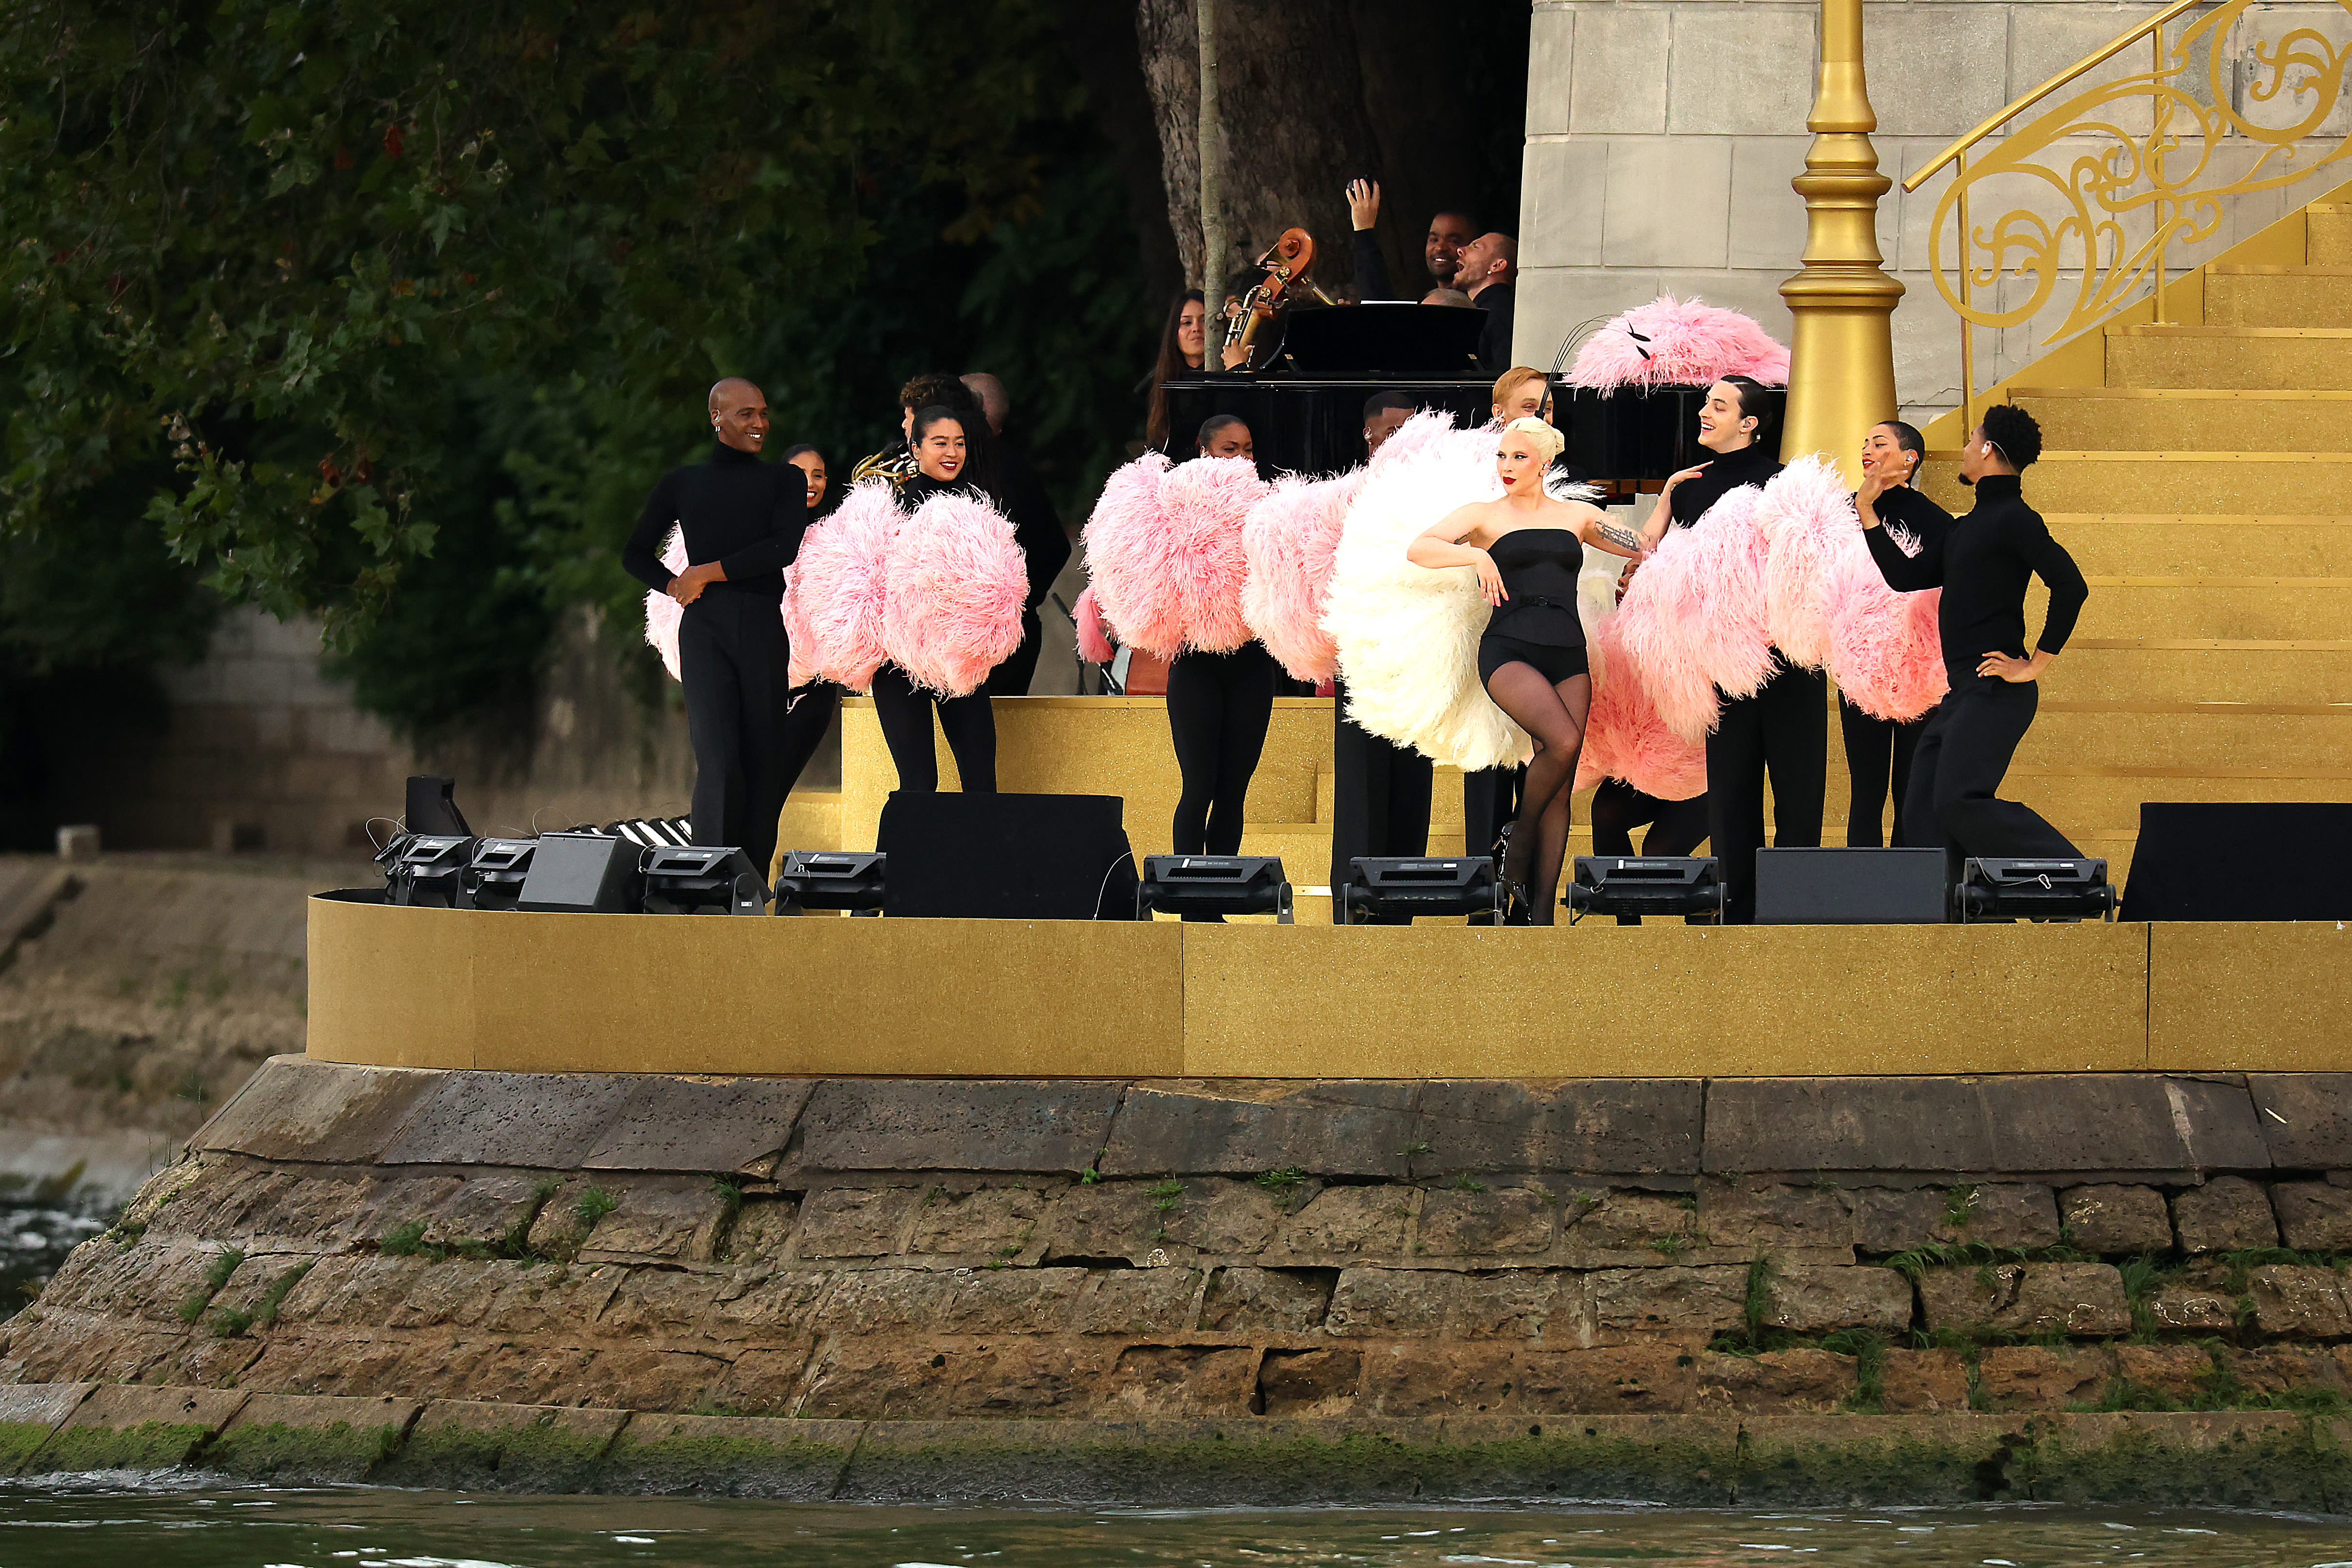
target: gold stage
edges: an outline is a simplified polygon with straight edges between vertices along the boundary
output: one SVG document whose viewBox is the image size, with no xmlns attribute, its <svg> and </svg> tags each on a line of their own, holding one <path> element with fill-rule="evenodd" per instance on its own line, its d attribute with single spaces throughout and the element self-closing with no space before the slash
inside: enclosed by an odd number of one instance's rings
<svg viewBox="0 0 2352 1568">
<path fill-rule="evenodd" d="M 1762 927 L 1379 927 L 522 914 L 404 908 L 318 898 L 310 904 L 309 1054 L 320 1060 L 411 1067 L 735 1074 L 1328 1078 L 1781 1076 L 2113 1071 L 2352 1071 L 2352 935 L 2334 924 Z"/>
</svg>

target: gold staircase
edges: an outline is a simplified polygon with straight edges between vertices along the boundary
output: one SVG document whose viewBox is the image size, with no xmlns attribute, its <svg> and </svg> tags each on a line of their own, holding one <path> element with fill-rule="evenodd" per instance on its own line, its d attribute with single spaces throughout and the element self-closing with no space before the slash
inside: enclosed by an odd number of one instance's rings
<svg viewBox="0 0 2352 1568">
<path fill-rule="evenodd" d="M 2044 455 L 2025 476 L 2025 494 L 2079 562 L 2092 591 L 2073 642 L 2043 683 L 2041 714 L 2011 773 L 2010 792 L 2042 811 L 2088 853 L 2106 855 L 2118 881 L 2127 870 L 2141 801 L 2352 801 L 2352 208 L 2350 186 L 2289 216 L 2166 288 L 2167 324 L 2118 320 L 2064 350 L 2021 373 L 1991 395 L 2028 410 L 2042 427 Z M 1957 513 L 1969 505 L 1948 452 L 1931 460 L 1929 491 Z M 1958 445 L 1957 419 L 1931 434 L 1931 446 Z M 2028 630 L 2042 612 L 2037 588 Z"/>
</svg>

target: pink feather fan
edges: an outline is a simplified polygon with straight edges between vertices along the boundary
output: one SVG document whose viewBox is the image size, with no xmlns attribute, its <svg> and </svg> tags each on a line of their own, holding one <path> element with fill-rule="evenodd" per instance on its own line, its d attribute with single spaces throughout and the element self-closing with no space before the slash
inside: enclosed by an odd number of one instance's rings
<svg viewBox="0 0 2352 1568">
<path fill-rule="evenodd" d="M 1949 690 L 1938 633 L 1939 589 L 1900 594 L 1887 586 L 1856 528 L 1853 549 L 1841 553 L 1834 565 L 1833 595 L 1835 605 L 1827 668 L 1842 694 L 1865 713 L 1881 719 L 1907 722 L 1926 715 Z M 1906 554 L 1916 555 L 1918 546 L 1903 530 L 1889 528 L 1889 535 Z"/>
<path fill-rule="evenodd" d="M 1027 588 L 1024 562 L 1011 521 L 987 500 L 951 492 L 932 496 L 899 526 L 889 550 L 881 640 L 891 660 L 918 684 L 948 697 L 967 695 L 1020 645 L 1021 616 Z"/>
<path fill-rule="evenodd" d="M 854 486 L 833 514 L 808 528 L 792 571 L 785 614 L 795 674 L 804 670 L 856 692 L 866 691 L 885 658 L 884 624 L 889 554 L 903 517 L 888 481 L 875 479 Z"/>
<path fill-rule="evenodd" d="M 1716 724 L 1719 709 L 1718 690 L 1734 696 L 1753 695 L 1770 673 L 1772 658 L 1764 600 L 1765 550 L 1758 516 L 1760 491 L 1751 486 L 1728 491 L 1689 528 L 1670 528 L 1627 591 L 1617 619 L 1624 656 L 1654 703 L 1660 720 L 1685 741 L 1696 745 Z"/>
<path fill-rule="evenodd" d="M 1617 778 L 1661 800 L 1685 800 L 1706 791 L 1705 745 L 1686 740 L 1665 726 L 1623 646 L 1617 619 L 1612 616 L 1588 633 L 1603 674 L 1595 685 L 1575 789 L 1590 789 L 1605 778 Z"/>
<path fill-rule="evenodd" d="M 1792 665 L 1818 669 L 1828 665 L 1838 586 L 1837 562 L 1850 553 L 1866 556 L 1854 507 L 1842 475 L 1824 455 L 1815 454 L 1792 461 L 1764 486 L 1758 513 L 1769 552 L 1764 580 L 1767 622 L 1770 639 Z"/>
<path fill-rule="evenodd" d="M 1247 625 L 1295 680 L 1319 682 L 1333 679 L 1337 670 L 1337 646 L 1320 623 L 1327 604 L 1334 559 L 1347 513 L 1366 476 L 1360 468 L 1338 477 L 1317 480 L 1286 475 L 1276 480 L 1270 491 L 1250 509 L 1241 532 L 1247 571 L 1243 591 L 1243 612 Z"/>
<path fill-rule="evenodd" d="M 680 679 L 679 637 L 684 608 L 665 591 L 648 591 L 645 597 L 645 641 L 657 651 L 671 679 Z M 674 578 L 684 571 L 688 564 L 680 528 L 673 526 L 660 553 L 661 563 Z"/>
<path fill-rule="evenodd" d="M 1769 385 L 1785 385 L 1789 377 L 1790 353 L 1751 318 L 1735 310 L 1707 305 L 1696 297 L 1682 301 L 1663 294 L 1657 299 L 1625 311 L 1599 329 L 1581 345 L 1569 376 L 1571 384 L 1605 392 L 1627 386 L 1703 385 L 1731 374 L 1745 374 Z"/>
<path fill-rule="evenodd" d="M 1082 658 L 1097 664 L 1108 664 L 1116 658 L 1117 650 L 1108 632 L 1094 590 L 1091 586 L 1082 591 L 1072 611 L 1077 649 Z"/>
<path fill-rule="evenodd" d="M 1242 609 L 1247 569 L 1242 532 L 1249 512 L 1270 490 L 1249 458 L 1202 458 L 1178 465 L 1167 475 L 1160 490 L 1162 511 L 1157 547 L 1161 558 L 1159 570 L 1180 598 L 1183 647 L 1225 653 L 1244 645 L 1252 635 Z"/>
<path fill-rule="evenodd" d="M 1184 637 L 1183 605 L 1164 569 L 1161 490 L 1171 467 L 1165 455 L 1149 451 L 1110 474 L 1082 535 L 1091 592 L 1103 620 L 1120 643 L 1168 659 L 1181 651 Z"/>
</svg>

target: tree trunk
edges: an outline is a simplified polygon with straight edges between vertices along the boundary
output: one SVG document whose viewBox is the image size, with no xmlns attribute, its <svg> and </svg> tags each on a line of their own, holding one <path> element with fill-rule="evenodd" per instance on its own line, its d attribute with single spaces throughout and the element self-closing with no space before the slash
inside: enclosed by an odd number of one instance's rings
<svg viewBox="0 0 2352 1568">
<path fill-rule="evenodd" d="M 1222 205 L 1231 243 L 1217 272 L 1227 276 L 1262 254 L 1287 226 L 1306 227 L 1317 244 L 1313 278 L 1335 295 L 1354 284 L 1345 183 L 1359 176 L 1381 181 L 1384 198 L 1378 231 L 1395 293 L 1415 298 L 1428 287 L 1422 246 L 1430 215 L 1441 206 L 1470 206 L 1484 227 L 1516 233 L 1529 15 L 1527 0 L 1456 0 L 1441 17 L 1423 0 L 1223 0 L 1217 9 L 1223 145 Z M 1158 131 L 1170 223 L 1187 277 L 1201 275 L 1198 35 L 1193 0 L 1137 0 L 1136 23 L 1142 70 Z"/>
</svg>

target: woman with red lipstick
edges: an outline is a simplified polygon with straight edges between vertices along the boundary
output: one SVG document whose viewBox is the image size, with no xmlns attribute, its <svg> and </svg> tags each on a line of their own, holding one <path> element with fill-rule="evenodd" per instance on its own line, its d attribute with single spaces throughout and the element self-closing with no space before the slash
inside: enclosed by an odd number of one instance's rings
<svg viewBox="0 0 2352 1568">
<path fill-rule="evenodd" d="M 1888 841 L 1900 845 L 1917 841 L 1906 832 L 1905 807 L 1914 752 L 1927 716 L 1904 723 L 1873 717 L 1841 695 L 1840 717 L 1851 790 L 1846 843 L 1851 847 L 1881 847 Z M 1937 545 L 1952 522 L 1951 515 L 1915 488 L 1915 479 L 1925 455 L 1924 438 L 1916 428 L 1898 420 L 1874 424 L 1862 446 L 1863 488 L 1854 496 L 1858 513 L 1903 530 L 1923 549 Z M 1895 809 L 1894 837 L 1885 839 L 1883 816 L 1890 787 Z"/>
</svg>

